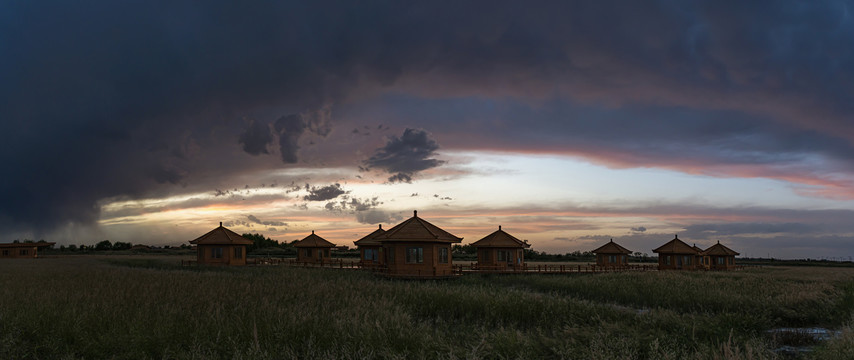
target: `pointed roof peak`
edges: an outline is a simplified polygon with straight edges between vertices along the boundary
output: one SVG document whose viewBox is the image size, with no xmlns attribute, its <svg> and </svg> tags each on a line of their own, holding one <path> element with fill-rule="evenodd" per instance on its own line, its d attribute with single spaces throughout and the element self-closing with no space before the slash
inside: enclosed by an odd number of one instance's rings
<svg viewBox="0 0 854 360">
<path fill-rule="evenodd" d="M 502 228 L 499 224 L 499 229 L 479 240 L 471 244 L 476 247 L 493 247 L 516 248 L 527 248 L 531 246 L 525 242 L 502 230 Z"/>
<path fill-rule="evenodd" d="M 192 244 L 199 244 L 206 245 L 210 244 L 217 245 L 248 245 L 253 243 L 253 241 L 245 238 L 229 229 L 220 225 L 220 226 L 197 238 L 189 242 Z"/>
<path fill-rule="evenodd" d="M 358 240 L 354 241 L 354 244 L 358 246 L 378 246 L 381 244 L 375 239 L 379 236 L 386 232 L 385 231 L 380 223 L 379 228 L 368 234 Z"/>
<path fill-rule="evenodd" d="M 412 217 L 391 228 L 381 235 L 376 238 L 380 241 L 394 241 L 417 240 L 426 241 L 453 242 L 458 243 L 462 241 L 462 237 L 457 237 L 417 216 L 417 211 L 414 211 Z"/>
<path fill-rule="evenodd" d="M 696 254 L 700 252 L 697 247 L 693 247 L 680 240 L 677 235 L 674 239 L 657 248 L 653 250 L 654 253 L 677 254 Z"/>
<path fill-rule="evenodd" d="M 593 253 L 610 254 L 631 254 L 631 251 L 620 245 L 616 243 L 612 239 L 607 243 L 592 251 Z"/>
<path fill-rule="evenodd" d="M 315 248 L 320 247 L 335 247 L 335 244 L 332 243 L 315 234 L 313 230 L 312 233 L 303 239 L 293 244 L 294 247 L 311 247 Z"/>
</svg>

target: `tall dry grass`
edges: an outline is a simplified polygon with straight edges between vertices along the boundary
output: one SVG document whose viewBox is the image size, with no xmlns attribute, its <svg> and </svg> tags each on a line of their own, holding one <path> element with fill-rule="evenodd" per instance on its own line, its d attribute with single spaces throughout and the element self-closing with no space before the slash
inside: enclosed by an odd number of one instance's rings
<svg viewBox="0 0 854 360">
<path fill-rule="evenodd" d="M 432 359 L 521 358 L 616 359 L 671 358 L 731 359 L 776 357 L 763 331 L 769 327 L 814 324 L 840 325 L 850 317 L 854 304 L 846 304 L 851 275 L 804 273 L 811 270 L 761 270 L 732 273 L 636 273 L 584 275 L 470 276 L 450 281 L 387 281 L 359 271 L 276 267 L 214 268 L 180 268 L 173 258 L 69 257 L 64 258 L 0 261 L 0 358 L 126 358 L 139 359 L 254 358 Z"/>
</svg>

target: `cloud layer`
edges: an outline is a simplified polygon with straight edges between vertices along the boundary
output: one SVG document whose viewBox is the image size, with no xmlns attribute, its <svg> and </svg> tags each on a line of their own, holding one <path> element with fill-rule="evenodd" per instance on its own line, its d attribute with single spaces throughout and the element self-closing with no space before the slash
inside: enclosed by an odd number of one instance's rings
<svg viewBox="0 0 854 360">
<path fill-rule="evenodd" d="M 209 184 L 230 189 L 237 184 L 215 184 L 220 179 L 260 170 L 289 169 L 297 164 L 320 168 L 331 162 L 386 171 L 389 183 L 410 183 L 419 173 L 442 165 L 435 152 L 441 148 L 568 154 L 615 167 L 659 167 L 695 174 L 732 177 L 767 177 L 797 184 L 804 195 L 853 199 L 854 128 L 849 124 L 854 102 L 854 27 L 845 2 L 749 1 L 548 3 L 535 6 L 509 1 L 476 1 L 452 4 L 424 3 L 365 4 L 340 1 L 301 3 L 237 4 L 223 1 L 130 3 L 97 1 L 84 3 L 16 2 L 0 4 L 0 130 L 5 135 L 0 160 L 9 171 L 0 194 L 0 225 L 15 231 L 44 232 L 75 224 L 92 225 L 101 217 L 101 200 L 112 198 L 139 199 Z M 306 201 L 327 201 L 341 195 L 338 188 L 317 188 Z M 363 223 L 385 218 L 376 208 L 359 211 Z M 365 131 L 369 129 L 402 131 L 380 143 L 378 131 Z M 334 131 L 343 122 L 347 131 Z"/>
</svg>

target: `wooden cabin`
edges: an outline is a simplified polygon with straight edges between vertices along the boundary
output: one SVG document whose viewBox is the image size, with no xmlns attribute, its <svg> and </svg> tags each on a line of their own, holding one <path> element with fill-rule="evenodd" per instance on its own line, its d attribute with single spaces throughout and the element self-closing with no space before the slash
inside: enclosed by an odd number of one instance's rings
<svg viewBox="0 0 854 360">
<path fill-rule="evenodd" d="M 695 261 L 698 266 L 696 267 L 699 269 L 708 269 L 708 258 L 703 255 L 703 249 L 699 247 L 695 244 L 691 247 L 699 253 L 695 256 Z"/>
<path fill-rule="evenodd" d="M 380 265 L 382 264 L 381 255 L 382 246 L 380 242 L 375 239 L 377 237 L 385 232 L 380 224 L 376 230 L 369 234 L 354 242 L 358 249 L 360 254 L 360 265 L 370 267 Z"/>
<path fill-rule="evenodd" d="M 196 245 L 197 253 L 197 263 L 203 265 L 246 265 L 246 246 L 253 244 L 253 241 L 245 238 L 238 234 L 222 226 L 222 222 L 220 222 L 220 226 L 194 240 L 190 241 L 190 244 Z"/>
<path fill-rule="evenodd" d="M 525 265 L 524 256 L 524 249 L 530 247 L 530 245 L 502 230 L 500 224 L 498 230 L 471 244 L 477 249 L 477 269 L 483 271 L 518 271 L 523 269 Z"/>
<path fill-rule="evenodd" d="M 312 233 L 303 239 L 293 244 L 293 245 L 297 250 L 297 262 L 306 263 L 326 263 L 331 262 L 331 249 L 337 246 L 317 235 L 312 230 Z"/>
<path fill-rule="evenodd" d="M 41 241 L 37 242 L 26 242 L 0 243 L 0 258 L 37 258 L 39 249 L 47 248 L 55 245 L 55 242 L 48 242 Z"/>
<path fill-rule="evenodd" d="M 692 270 L 700 268 L 700 264 L 698 264 L 697 257 L 700 253 L 696 249 L 680 240 L 677 234 L 674 239 L 652 251 L 658 254 L 659 262 L 658 270 Z"/>
<path fill-rule="evenodd" d="M 631 251 L 616 243 L 611 239 L 608 243 L 592 251 L 596 256 L 596 266 L 628 266 L 628 257 L 631 253 Z"/>
<path fill-rule="evenodd" d="M 716 244 L 703 251 L 703 255 L 705 259 L 706 268 L 712 270 L 727 270 L 735 267 L 735 256 L 740 255 L 740 254 L 723 245 L 718 241 Z"/>
<path fill-rule="evenodd" d="M 382 261 L 386 267 L 386 273 L 391 276 L 422 277 L 440 277 L 453 275 L 453 267 L 451 253 L 451 243 L 461 243 L 462 238 L 455 236 L 417 216 L 417 210 L 412 217 L 386 231 L 375 238 L 381 244 L 383 257 Z"/>
</svg>

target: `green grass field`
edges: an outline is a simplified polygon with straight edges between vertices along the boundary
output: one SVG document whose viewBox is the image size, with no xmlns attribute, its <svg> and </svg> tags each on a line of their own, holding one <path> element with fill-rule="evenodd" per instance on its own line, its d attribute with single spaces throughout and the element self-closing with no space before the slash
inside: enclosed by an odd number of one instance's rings
<svg viewBox="0 0 854 360">
<path fill-rule="evenodd" d="M 558 275 L 467 276 L 450 281 L 419 281 L 385 280 L 360 271 L 282 267 L 206 268 L 180 268 L 177 257 L 109 256 L 68 256 L 52 258 L 0 261 L 0 359 L 151 358 L 227 358 L 231 359 L 284 358 L 426 358 L 473 359 L 477 358 L 662 359 L 758 359 L 783 357 L 772 350 L 796 342 L 814 346 L 805 358 L 854 358 L 854 268 L 768 267 L 727 273 L 697 272 L 689 273 L 661 272 Z M 837 337 L 821 343 L 768 335 L 772 328 L 820 326 L 842 331 Z"/>
</svg>

